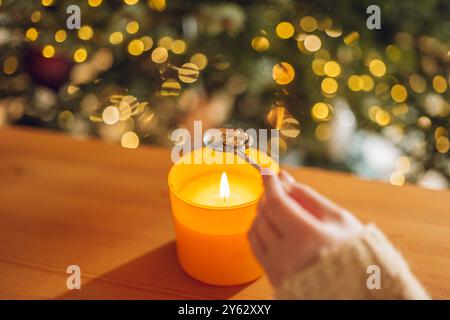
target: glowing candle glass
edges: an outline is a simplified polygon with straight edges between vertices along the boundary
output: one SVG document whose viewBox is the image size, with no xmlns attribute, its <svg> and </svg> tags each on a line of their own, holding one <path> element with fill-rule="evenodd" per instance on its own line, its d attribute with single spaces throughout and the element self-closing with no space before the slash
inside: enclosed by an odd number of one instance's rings
<svg viewBox="0 0 450 320">
<path fill-rule="evenodd" d="M 263 191 L 260 173 L 248 164 L 237 164 L 237 160 L 232 164 L 208 164 L 211 153 L 205 149 L 198 149 L 185 156 L 193 159 L 202 152 L 202 164 L 187 164 L 180 160 L 170 169 L 168 181 L 176 234 L 178 260 L 184 269 L 191 277 L 206 283 L 216 285 L 238 285 L 254 280 L 261 276 L 263 272 L 252 253 L 247 238 L 247 233 L 256 214 L 257 203 Z M 251 158 L 276 172 L 278 168 L 277 164 L 265 154 L 253 149 L 249 149 Z"/>
</svg>

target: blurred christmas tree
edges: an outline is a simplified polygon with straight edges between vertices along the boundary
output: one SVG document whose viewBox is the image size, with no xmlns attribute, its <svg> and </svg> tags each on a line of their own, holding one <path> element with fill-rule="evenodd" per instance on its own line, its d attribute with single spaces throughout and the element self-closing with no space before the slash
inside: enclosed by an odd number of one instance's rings
<svg viewBox="0 0 450 320">
<path fill-rule="evenodd" d="M 275 127 L 281 131 L 280 145 L 285 161 L 353 171 L 366 176 L 390 180 L 392 184 L 401 185 L 406 181 L 417 182 L 430 187 L 445 188 L 450 180 L 449 141 L 449 61 L 450 5 L 448 1 L 380 1 L 382 27 L 379 31 L 366 29 L 366 9 L 374 1 L 295 1 L 291 0 L 222 2 L 200 1 L 131 0 L 113 1 L 92 0 L 80 1 L 82 27 L 78 30 L 67 30 L 67 8 L 73 2 L 61 0 L 23 1 L 2 0 L 0 16 L 0 121 L 34 125 L 65 130 L 76 136 L 97 135 L 108 141 L 119 142 L 125 147 L 133 148 L 142 143 L 170 144 L 170 131 L 180 126 L 192 126 L 193 120 L 203 120 L 204 127 L 227 125 L 244 128 Z"/>
</svg>

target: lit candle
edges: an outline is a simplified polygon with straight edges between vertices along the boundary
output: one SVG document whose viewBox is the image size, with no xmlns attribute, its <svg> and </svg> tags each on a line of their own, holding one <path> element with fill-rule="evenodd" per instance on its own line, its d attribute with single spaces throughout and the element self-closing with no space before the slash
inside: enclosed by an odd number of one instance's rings
<svg viewBox="0 0 450 320">
<path fill-rule="evenodd" d="M 247 238 L 247 233 L 256 214 L 257 203 L 263 191 L 260 173 L 248 164 L 185 164 L 180 161 L 171 168 L 168 179 L 176 234 L 178 258 L 183 269 L 191 276 L 203 282 L 216 285 L 237 285 L 251 281 L 261 276 L 263 272 L 252 253 Z M 251 148 L 252 159 L 263 158 L 265 163 L 269 162 L 268 167 L 275 172 L 279 169 L 277 164 L 266 155 Z M 194 153 L 203 152 L 203 157 L 207 157 L 209 152 L 199 149 L 186 156 L 192 158 Z"/>
</svg>

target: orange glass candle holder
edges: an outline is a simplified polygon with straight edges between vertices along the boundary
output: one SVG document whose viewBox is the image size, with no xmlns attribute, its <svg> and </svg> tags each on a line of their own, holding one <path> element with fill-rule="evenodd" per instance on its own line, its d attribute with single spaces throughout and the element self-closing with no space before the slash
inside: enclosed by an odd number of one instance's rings
<svg viewBox="0 0 450 320">
<path fill-rule="evenodd" d="M 211 164 L 211 152 L 204 149 L 197 149 L 179 160 L 170 170 L 168 180 L 171 203 L 175 227 L 178 259 L 182 267 L 189 275 L 198 280 L 209 284 L 225 286 L 242 284 L 256 279 L 262 275 L 263 271 L 253 255 L 247 237 L 247 233 L 256 214 L 257 204 L 263 190 L 261 177 L 258 171 L 250 165 L 234 162 L 236 164 Z M 277 173 L 278 165 L 267 155 L 254 149 L 249 149 L 251 158 Z M 220 181 L 225 172 L 230 192 L 225 199 L 220 193 Z M 186 164 L 186 157 L 192 160 L 199 155 L 202 159 L 201 164 Z"/>
</svg>

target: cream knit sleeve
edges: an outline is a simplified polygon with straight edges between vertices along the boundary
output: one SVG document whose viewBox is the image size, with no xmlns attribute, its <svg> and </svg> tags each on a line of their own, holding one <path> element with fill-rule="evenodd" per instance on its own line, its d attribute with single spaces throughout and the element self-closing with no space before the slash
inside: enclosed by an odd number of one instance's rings
<svg viewBox="0 0 450 320">
<path fill-rule="evenodd" d="M 345 242 L 338 247 L 321 253 L 316 262 L 308 267 L 297 273 L 287 277 L 275 292 L 275 297 L 279 299 L 429 299 L 428 295 L 411 272 L 405 261 L 389 242 L 380 230 L 373 225 L 368 225 L 359 235 Z M 367 268 L 372 265 L 378 266 L 380 273 L 380 289 L 368 289 L 367 283 L 368 279 L 373 273 L 368 273 Z"/>
</svg>

